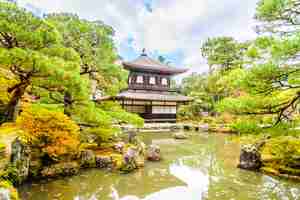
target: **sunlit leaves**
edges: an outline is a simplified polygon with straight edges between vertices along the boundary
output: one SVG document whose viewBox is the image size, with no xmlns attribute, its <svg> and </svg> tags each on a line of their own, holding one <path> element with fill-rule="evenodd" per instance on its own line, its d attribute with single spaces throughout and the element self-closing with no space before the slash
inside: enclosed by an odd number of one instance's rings
<svg viewBox="0 0 300 200">
<path fill-rule="evenodd" d="M 58 43 L 61 39 L 59 34 L 54 27 L 40 19 L 36 17 L 31 13 L 23 9 L 16 6 L 15 4 L 9 3 L 0 2 L 0 39 L 0 47 L 9 48 L 15 47 L 35 49 L 35 50 L 43 48 L 52 44 Z"/>
<path fill-rule="evenodd" d="M 63 13 L 64 14 L 52 14 L 47 17 L 47 21 L 56 26 L 63 37 L 65 46 L 72 48 L 80 55 L 81 63 L 81 75 L 88 74 L 92 79 L 97 80 L 97 87 L 107 94 L 114 95 L 122 88 L 126 87 L 126 83 L 127 73 L 119 66 L 113 65 L 117 57 L 112 37 L 113 31 L 110 27 L 102 23 L 84 20 L 75 15 Z"/>
<path fill-rule="evenodd" d="M 218 37 L 216 38 L 210 38 L 202 45 L 201 52 L 203 57 L 207 58 L 208 64 L 212 67 L 216 66 L 222 71 L 226 71 L 230 69 L 240 67 L 242 63 L 243 57 L 242 58 L 242 53 L 247 46 L 247 44 L 243 44 L 236 41 L 233 38 L 229 37 Z"/>
<path fill-rule="evenodd" d="M 71 119 L 66 116 L 61 112 L 51 111 L 35 104 L 34 106 L 27 106 L 17 120 L 17 125 L 21 128 L 27 133 L 25 137 L 28 143 L 36 147 L 41 149 L 42 153 L 48 155 L 51 159 L 56 160 L 65 158 L 67 156 L 74 156 L 78 152 L 79 138 L 79 128 Z"/>
<path fill-rule="evenodd" d="M 270 21 L 279 19 L 285 9 L 286 8 L 290 5 L 292 5 L 293 0 L 263 0 L 259 2 L 256 15 L 258 19 L 263 20 Z"/>
</svg>

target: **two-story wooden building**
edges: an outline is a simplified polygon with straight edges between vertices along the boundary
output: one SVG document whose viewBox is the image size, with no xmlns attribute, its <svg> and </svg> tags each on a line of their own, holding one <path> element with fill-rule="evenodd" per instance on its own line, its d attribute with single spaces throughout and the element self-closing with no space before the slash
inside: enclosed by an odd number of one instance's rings
<svg viewBox="0 0 300 200">
<path fill-rule="evenodd" d="M 148 57 L 144 51 L 137 59 L 131 62 L 123 62 L 122 64 L 125 69 L 129 70 L 128 84 L 128 88 L 111 99 L 119 101 L 123 108 L 129 112 L 137 113 L 144 118 L 146 122 L 176 122 L 176 113 L 179 105 L 191 101 L 191 98 L 179 94 L 171 90 L 171 78 L 175 75 L 183 73 L 188 69 L 174 68 Z"/>
</svg>

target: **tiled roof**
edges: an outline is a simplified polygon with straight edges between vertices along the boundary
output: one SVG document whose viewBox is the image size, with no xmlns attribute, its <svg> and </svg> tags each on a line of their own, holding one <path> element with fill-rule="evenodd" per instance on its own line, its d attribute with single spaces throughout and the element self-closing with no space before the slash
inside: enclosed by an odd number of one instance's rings
<svg viewBox="0 0 300 200">
<path fill-rule="evenodd" d="M 187 69 L 179 68 L 172 67 L 162 63 L 149 57 L 145 54 L 143 54 L 136 59 L 136 60 L 129 62 L 124 62 L 122 63 L 125 69 L 138 71 L 145 72 L 151 72 L 163 74 L 172 75 L 183 73 L 187 71 Z"/>
</svg>

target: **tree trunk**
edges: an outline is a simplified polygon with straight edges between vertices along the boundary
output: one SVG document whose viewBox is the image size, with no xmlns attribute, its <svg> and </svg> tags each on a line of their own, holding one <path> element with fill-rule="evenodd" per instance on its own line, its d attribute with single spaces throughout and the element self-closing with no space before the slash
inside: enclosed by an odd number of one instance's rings
<svg viewBox="0 0 300 200">
<path fill-rule="evenodd" d="M 72 97 L 72 96 L 70 92 L 66 91 L 64 95 L 64 114 L 70 117 L 71 116 L 72 102 L 73 104 Z"/>
<path fill-rule="evenodd" d="M 7 105 L 4 112 L 4 122 L 13 121 L 15 121 L 18 115 L 19 111 L 19 107 L 20 101 L 25 92 L 26 89 L 28 85 L 27 83 L 23 83 L 25 84 L 20 84 L 19 87 L 18 87 L 13 90 L 12 98 L 11 96 L 10 100 Z"/>
</svg>

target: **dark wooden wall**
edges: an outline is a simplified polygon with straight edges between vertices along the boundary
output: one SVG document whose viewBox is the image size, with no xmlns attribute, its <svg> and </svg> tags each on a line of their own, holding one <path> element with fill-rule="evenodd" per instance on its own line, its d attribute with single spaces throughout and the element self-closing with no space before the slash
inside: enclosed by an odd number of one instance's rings
<svg viewBox="0 0 300 200">
<path fill-rule="evenodd" d="M 150 90 L 159 91 L 166 91 L 170 90 L 170 76 L 156 74 L 148 73 L 134 72 L 130 72 L 128 80 L 128 87 L 130 89 Z M 150 77 L 155 77 L 156 81 L 156 84 L 153 85 L 149 83 Z M 143 83 L 136 83 L 137 77 L 138 76 L 143 76 Z M 168 82 L 168 84 L 166 85 L 162 85 L 162 78 L 166 78 Z M 130 83 L 129 81 L 130 79 L 131 81 Z"/>
</svg>

